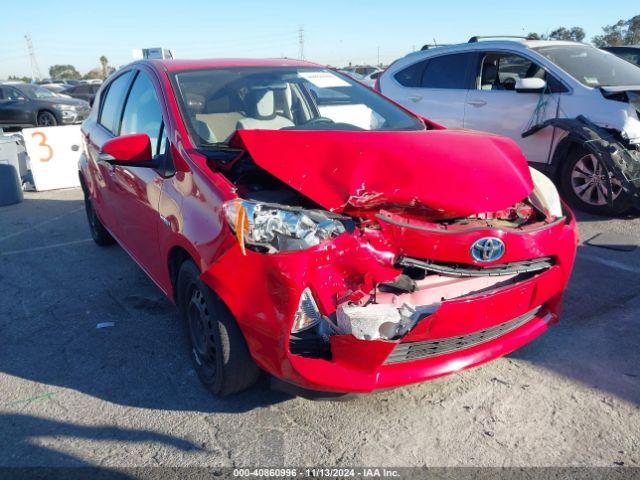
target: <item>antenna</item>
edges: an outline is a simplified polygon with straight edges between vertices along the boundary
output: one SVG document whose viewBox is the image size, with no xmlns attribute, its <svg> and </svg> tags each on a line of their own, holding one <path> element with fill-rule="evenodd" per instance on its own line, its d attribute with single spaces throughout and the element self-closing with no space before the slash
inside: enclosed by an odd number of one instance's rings
<svg viewBox="0 0 640 480">
<path fill-rule="evenodd" d="M 301 25 L 298 30 L 298 34 L 299 52 L 299 59 L 304 60 L 304 27 Z"/>
<path fill-rule="evenodd" d="M 40 80 L 42 78 L 38 64 L 35 56 L 35 52 L 32 41 L 30 36 L 27 32 L 24 37 L 26 41 L 27 45 L 28 52 L 30 59 L 32 75 L 36 80 Z"/>
</svg>

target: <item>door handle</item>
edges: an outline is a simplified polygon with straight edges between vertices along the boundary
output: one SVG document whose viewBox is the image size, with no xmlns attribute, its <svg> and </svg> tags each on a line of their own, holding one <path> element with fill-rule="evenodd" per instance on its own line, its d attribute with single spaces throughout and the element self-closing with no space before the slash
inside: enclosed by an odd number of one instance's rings
<svg viewBox="0 0 640 480">
<path fill-rule="evenodd" d="M 409 97 L 408 97 L 411 101 L 416 102 L 421 101 L 423 97 L 420 95 L 409 95 Z"/>
<path fill-rule="evenodd" d="M 487 102 L 483 100 L 471 100 L 467 102 L 468 104 L 473 106 L 476 107 L 481 107 L 487 104 Z"/>
</svg>

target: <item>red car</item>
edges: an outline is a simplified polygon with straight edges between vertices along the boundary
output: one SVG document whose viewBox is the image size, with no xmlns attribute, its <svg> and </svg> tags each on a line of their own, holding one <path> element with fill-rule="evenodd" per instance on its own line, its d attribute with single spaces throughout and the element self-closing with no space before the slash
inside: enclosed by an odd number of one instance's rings
<svg viewBox="0 0 640 480">
<path fill-rule="evenodd" d="M 562 295 L 572 270 L 577 242 L 575 219 L 548 178 L 530 169 L 515 142 L 495 135 L 449 130 L 414 115 L 352 79 L 312 63 L 289 60 L 244 60 L 138 61 L 115 73 L 103 86 L 83 127 L 85 153 L 78 166 L 91 231 L 96 244 L 106 245 L 116 240 L 179 308 L 190 336 L 192 361 L 202 382 L 215 394 L 225 395 L 250 387 L 262 368 L 281 386 L 315 394 L 367 392 L 423 381 L 477 365 L 508 353 L 532 340 L 558 319 Z"/>
</svg>

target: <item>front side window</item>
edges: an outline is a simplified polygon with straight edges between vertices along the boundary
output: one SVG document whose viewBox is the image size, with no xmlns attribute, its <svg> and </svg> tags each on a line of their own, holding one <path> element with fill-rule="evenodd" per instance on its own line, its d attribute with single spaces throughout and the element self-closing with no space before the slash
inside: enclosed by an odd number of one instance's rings
<svg viewBox="0 0 640 480">
<path fill-rule="evenodd" d="M 134 82 L 127 99 L 123 114 L 120 135 L 139 133 L 145 133 L 150 137 L 152 148 L 152 153 L 154 156 L 158 153 L 159 141 L 161 135 L 162 117 L 162 112 L 155 88 L 148 76 L 143 72 L 139 72 Z"/>
<path fill-rule="evenodd" d="M 326 69 L 286 67 L 241 67 L 179 72 L 173 77 L 185 120 L 197 144 L 203 145 L 227 142 L 238 129 L 295 130 L 364 130 L 371 131 L 414 130 L 425 129 L 421 121 L 356 81 Z"/>
<path fill-rule="evenodd" d="M 470 63 L 475 55 L 471 53 L 462 53 L 458 54 L 445 55 L 433 58 L 429 60 L 422 76 L 421 87 L 426 88 L 459 89 L 468 89 L 468 84 L 467 80 L 468 68 Z"/>
<path fill-rule="evenodd" d="M 585 86 L 591 87 L 640 85 L 640 68 L 622 59 L 611 53 L 587 46 L 579 45 L 554 45 L 541 47 L 534 49 L 539 53 L 555 64 Z"/>
<path fill-rule="evenodd" d="M 111 132 L 116 134 L 118 130 L 121 108 L 130 83 L 131 71 L 129 71 L 116 78 L 109 86 L 106 92 L 106 96 L 102 102 L 102 106 L 98 122 Z"/>
<path fill-rule="evenodd" d="M 518 79 L 538 77 L 546 81 L 546 71 L 528 59 L 518 55 L 501 53 L 490 53 L 484 55 L 481 67 L 479 88 L 483 90 L 515 90 L 516 82 Z"/>
</svg>

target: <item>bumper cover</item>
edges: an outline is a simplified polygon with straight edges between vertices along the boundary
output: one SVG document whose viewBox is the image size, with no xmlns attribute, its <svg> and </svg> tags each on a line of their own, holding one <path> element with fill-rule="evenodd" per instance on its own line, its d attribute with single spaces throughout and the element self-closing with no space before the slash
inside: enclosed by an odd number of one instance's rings
<svg viewBox="0 0 640 480">
<path fill-rule="evenodd" d="M 349 334 L 330 336 L 331 359 L 308 358 L 290 353 L 289 340 L 293 317 L 303 289 L 307 287 L 312 290 L 322 314 L 331 316 L 340 300 L 340 292 L 369 288 L 376 283 L 393 279 L 399 273 L 396 268 L 381 261 L 379 253 L 354 235 L 345 234 L 328 243 L 309 250 L 268 255 L 248 251 L 243 256 L 237 244 L 231 248 L 201 277 L 230 308 L 239 323 L 255 361 L 264 369 L 278 378 L 306 389 L 342 393 L 362 393 L 419 382 L 463 370 L 509 353 L 537 337 L 559 318 L 562 294 L 572 269 L 577 241 L 575 224 L 572 218 L 535 232 L 525 234 L 487 229 L 450 235 L 446 244 L 441 243 L 435 259 L 450 258 L 457 259 L 468 253 L 468 245 L 481 236 L 498 235 L 511 247 L 505 260 L 522 261 L 537 257 L 553 257 L 554 266 L 521 282 L 493 290 L 443 302 L 435 313 L 423 319 L 399 341 L 361 340 Z M 466 348 L 422 359 L 398 362 L 389 361 L 395 349 L 406 343 L 434 341 L 440 339 L 468 335 L 512 321 L 533 311 L 531 318 L 497 336 Z M 421 232 L 396 232 L 392 244 L 404 243 L 404 250 L 426 259 L 431 256 L 419 254 L 433 251 L 433 243 L 420 238 Z M 425 237 L 432 239 L 434 233 L 424 232 Z"/>
</svg>

